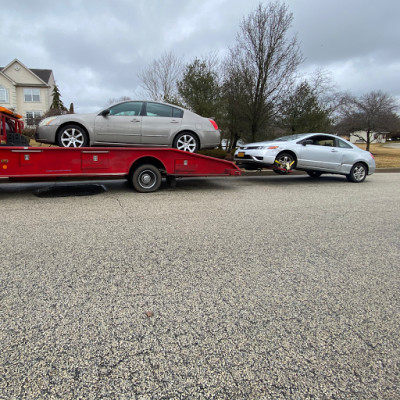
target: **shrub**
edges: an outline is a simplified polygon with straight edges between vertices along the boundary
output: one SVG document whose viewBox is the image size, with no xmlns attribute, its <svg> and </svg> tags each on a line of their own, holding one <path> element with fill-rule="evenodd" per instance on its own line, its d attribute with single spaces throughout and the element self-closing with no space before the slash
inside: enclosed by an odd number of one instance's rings
<svg viewBox="0 0 400 400">
<path fill-rule="evenodd" d="M 27 137 L 31 139 L 33 139 L 35 134 L 35 129 L 33 128 L 25 128 L 22 130 L 22 134 Z"/>
<path fill-rule="evenodd" d="M 233 156 L 224 150 L 220 149 L 203 149 L 205 150 L 201 150 L 197 151 L 197 153 L 215 158 L 222 159 L 230 159 L 228 158 Z"/>
</svg>

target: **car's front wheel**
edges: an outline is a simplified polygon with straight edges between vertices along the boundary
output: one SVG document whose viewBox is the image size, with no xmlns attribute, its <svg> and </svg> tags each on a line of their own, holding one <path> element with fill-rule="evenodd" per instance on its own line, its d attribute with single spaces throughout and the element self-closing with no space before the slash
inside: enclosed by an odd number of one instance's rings
<svg viewBox="0 0 400 400">
<path fill-rule="evenodd" d="M 86 147 L 89 143 L 87 132 L 83 128 L 79 126 L 74 124 L 64 126 L 58 133 L 57 138 L 57 144 L 61 147 Z"/>
<path fill-rule="evenodd" d="M 286 174 L 295 167 L 296 161 L 294 157 L 291 153 L 287 153 L 285 152 L 280 154 L 279 154 L 275 160 L 274 168 L 275 172 L 279 173 L 280 174 Z"/>
<path fill-rule="evenodd" d="M 192 153 L 198 150 L 199 148 L 199 142 L 197 138 L 194 133 L 188 132 L 183 132 L 179 134 L 178 134 L 174 140 L 173 145 L 173 147 L 179 150 L 187 151 Z"/>
<path fill-rule="evenodd" d="M 356 183 L 360 183 L 364 181 L 366 177 L 367 173 L 367 167 L 362 163 L 358 163 L 354 164 L 350 172 L 346 177 L 348 181 Z"/>
</svg>

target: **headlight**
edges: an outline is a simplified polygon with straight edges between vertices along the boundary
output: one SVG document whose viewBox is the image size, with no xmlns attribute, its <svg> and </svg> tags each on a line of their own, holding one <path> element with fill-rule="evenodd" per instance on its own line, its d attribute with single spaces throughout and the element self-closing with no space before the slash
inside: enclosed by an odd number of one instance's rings
<svg viewBox="0 0 400 400">
<path fill-rule="evenodd" d="M 57 119 L 57 117 L 50 117 L 43 119 L 39 124 L 39 126 L 47 126 L 51 124 L 51 123 Z"/>
</svg>

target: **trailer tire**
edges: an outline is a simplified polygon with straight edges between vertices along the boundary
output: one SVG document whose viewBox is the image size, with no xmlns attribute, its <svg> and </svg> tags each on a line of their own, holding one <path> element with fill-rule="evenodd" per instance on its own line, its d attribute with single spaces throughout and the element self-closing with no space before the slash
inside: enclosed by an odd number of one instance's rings
<svg viewBox="0 0 400 400">
<path fill-rule="evenodd" d="M 146 193 L 155 191 L 160 187 L 162 178 L 160 170 L 155 166 L 151 164 L 144 164 L 135 169 L 132 175 L 132 183 L 135 190 L 141 193 Z"/>
</svg>

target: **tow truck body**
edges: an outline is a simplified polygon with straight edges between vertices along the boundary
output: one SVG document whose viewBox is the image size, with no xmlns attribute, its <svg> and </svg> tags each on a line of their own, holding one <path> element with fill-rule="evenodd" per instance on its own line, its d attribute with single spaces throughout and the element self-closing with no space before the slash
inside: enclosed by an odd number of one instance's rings
<svg viewBox="0 0 400 400">
<path fill-rule="evenodd" d="M 0 148 L 0 178 L 5 178 L 9 181 L 39 180 L 54 180 L 58 178 L 86 179 L 91 178 L 112 178 L 116 179 L 125 178 L 131 181 L 135 189 L 140 192 L 152 192 L 159 188 L 163 176 L 172 184 L 177 177 L 197 177 L 241 175 L 241 170 L 232 162 L 170 148 L 116 147 L 101 147 L 71 148 L 49 147 L 9 146 L 2 144 Z M 22 129 L 17 116 L 0 112 L 1 118 L 6 120 L 11 119 L 19 128 L 19 134 Z M 2 143 L 6 132 L 3 125 Z"/>
</svg>

